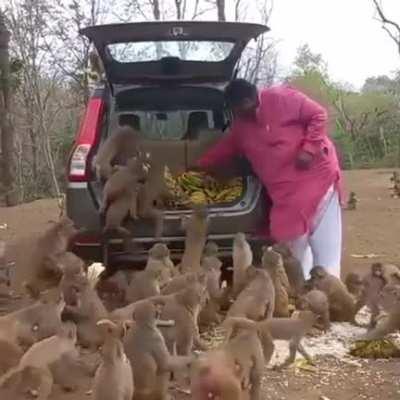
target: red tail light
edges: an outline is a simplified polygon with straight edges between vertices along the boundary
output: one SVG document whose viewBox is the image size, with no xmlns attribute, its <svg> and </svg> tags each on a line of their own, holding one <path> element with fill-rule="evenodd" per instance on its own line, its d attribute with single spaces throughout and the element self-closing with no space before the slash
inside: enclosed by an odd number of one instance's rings
<svg viewBox="0 0 400 400">
<path fill-rule="evenodd" d="M 102 124 L 105 107 L 105 102 L 100 98 L 91 98 L 88 103 L 85 115 L 80 126 L 79 132 L 76 138 L 69 163 L 68 180 L 74 182 L 84 182 L 89 180 L 91 175 L 92 169 L 90 164 L 92 151 L 100 138 Z"/>
</svg>

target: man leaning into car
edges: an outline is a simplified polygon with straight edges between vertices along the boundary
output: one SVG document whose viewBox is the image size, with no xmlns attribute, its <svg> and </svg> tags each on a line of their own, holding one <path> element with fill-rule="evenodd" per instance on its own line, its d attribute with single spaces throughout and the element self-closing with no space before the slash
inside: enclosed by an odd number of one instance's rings
<svg viewBox="0 0 400 400">
<path fill-rule="evenodd" d="M 342 230 L 340 198 L 341 173 L 335 148 L 328 135 L 328 112 L 319 104 L 289 85 L 281 85 L 264 89 L 259 93 L 254 85 L 242 79 L 235 79 L 225 88 L 225 100 L 234 117 L 229 133 L 201 157 L 197 164 L 199 168 L 209 171 L 238 155 L 242 155 L 247 158 L 256 174 L 267 190 L 273 204 L 271 209 L 269 230 L 274 241 L 287 243 L 302 265 L 305 278 L 309 276 L 310 269 L 315 265 L 320 265 L 336 276 L 340 277 Z"/>
</svg>

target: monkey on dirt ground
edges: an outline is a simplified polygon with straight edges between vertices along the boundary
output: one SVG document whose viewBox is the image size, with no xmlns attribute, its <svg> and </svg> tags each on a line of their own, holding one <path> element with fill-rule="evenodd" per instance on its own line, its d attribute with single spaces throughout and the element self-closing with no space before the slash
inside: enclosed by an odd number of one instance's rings
<svg viewBox="0 0 400 400">
<path fill-rule="evenodd" d="M 65 323 L 61 328 L 59 333 L 34 344 L 22 357 L 17 367 L 12 368 L 4 375 L 0 379 L 0 387 L 4 387 L 13 376 L 19 373 L 18 386 L 23 385 L 23 373 L 27 370 L 34 370 L 40 377 L 41 382 L 39 392 L 37 399 L 46 400 L 50 396 L 53 384 L 53 377 L 50 369 L 50 365 L 60 358 L 63 354 L 74 349 L 76 342 L 76 328 L 74 324 L 70 323 Z"/>
<path fill-rule="evenodd" d="M 271 248 L 264 247 L 263 251 L 262 260 L 262 267 L 269 273 L 275 289 L 275 302 L 274 317 L 289 317 L 289 297 L 288 292 L 290 288 L 289 282 L 283 264 L 282 256 Z"/>
<path fill-rule="evenodd" d="M 173 327 L 169 327 L 161 328 L 167 347 L 171 354 L 176 354 L 182 356 L 188 356 L 191 352 L 194 346 L 201 350 L 206 350 L 207 346 L 201 339 L 199 333 L 198 320 L 200 311 L 205 303 L 207 292 L 205 285 L 196 283 L 174 294 L 159 298 L 159 301 L 165 304 L 161 313 L 161 320 L 173 320 L 175 323 Z"/>
<path fill-rule="evenodd" d="M 225 292 L 220 286 L 220 282 L 222 262 L 216 256 L 205 256 L 202 260 L 202 267 L 206 275 L 207 298 L 204 306 L 201 310 L 199 316 L 199 325 L 207 327 L 212 324 L 218 324 L 222 322 L 221 316 L 219 315 L 221 298 Z"/>
<path fill-rule="evenodd" d="M 102 362 L 96 372 L 94 383 L 93 396 L 94 400 L 107 400 L 111 399 L 118 400 L 130 400 L 133 398 L 134 388 L 133 374 L 131 364 L 125 353 L 122 341 L 127 332 L 127 328 L 122 324 L 119 326 L 113 322 L 108 320 L 101 320 L 96 323 L 105 338 L 101 351 Z"/>
<path fill-rule="evenodd" d="M 244 288 L 247 282 L 247 269 L 252 265 L 253 261 L 253 254 L 250 246 L 246 239 L 245 235 L 242 233 L 237 233 L 234 238 L 233 243 L 233 252 L 232 256 L 233 260 L 233 284 L 232 295 L 235 299 L 238 295 Z"/>
<path fill-rule="evenodd" d="M 364 335 L 361 339 L 364 340 L 372 340 L 384 338 L 387 335 L 394 332 L 400 330 L 400 285 L 388 284 L 382 290 L 381 297 L 381 301 L 382 307 L 387 314 L 387 316 L 382 318 L 377 321 L 376 326 Z"/>
<path fill-rule="evenodd" d="M 269 273 L 262 269 L 251 269 L 247 271 L 251 274 L 251 279 L 247 286 L 245 287 L 231 306 L 227 314 L 228 317 L 243 317 L 257 321 L 266 317 L 270 319 L 273 315 L 275 307 L 275 289 Z"/>
<path fill-rule="evenodd" d="M 124 220 L 128 215 L 134 220 L 138 219 L 137 205 L 138 205 L 137 198 L 140 188 L 144 183 L 148 174 L 148 167 L 145 158 L 141 156 L 129 158 L 126 166 L 116 166 L 113 173 L 107 181 L 103 190 L 103 198 L 99 213 L 105 216 L 105 225 L 102 233 L 116 232 L 124 236 L 129 236 L 130 232 L 122 224 Z"/>
<path fill-rule="evenodd" d="M 240 400 L 244 399 L 259 400 L 264 365 L 269 362 L 273 351 L 273 344 L 272 339 L 269 335 L 269 347 L 271 351 L 265 355 L 269 358 L 265 359 L 263 348 L 254 322 L 243 318 L 229 318 L 224 321 L 224 327 L 235 333 L 227 341 L 218 348 L 207 352 L 201 355 L 192 363 L 191 382 L 191 391 L 193 400 L 206 400 L 210 399 L 229 400 Z"/>
<path fill-rule="evenodd" d="M 156 264 L 160 265 L 160 286 L 162 287 L 168 283 L 173 278 L 177 275 L 178 272 L 171 258 L 171 254 L 169 249 L 167 245 L 162 243 L 157 243 L 148 251 L 148 257 L 147 266 L 151 264 Z"/>
<path fill-rule="evenodd" d="M 285 269 L 289 282 L 290 286 L 289 291 L 289 296 L 296 298 L 304 293 L 304 289 L 305 281 L 301 264 L 293 255 L 290 249 L 286 244 L 282 243 L 278 243 L 273 246 L 273 250 L 277 252 L 282 255 L 283 261 L 283 265 Z"/>
<path fill-rule="evenodd" d="M 318 316 L 318 320 L 315 326 L 319 329 L 326 331 L 330 329 L 330 324 L 329 303 L 328 298 L 325 293 L 319 290 L 313 289 L 297 299 L 296 303 L 296 307 L 300 310 L 309 310 Z"/>
<path fill-rule="evenodd" d="M 287 359 L 280 365 L 276 367 L 279 370 L 287 367 L 295 361 L 297 350 L 305 357 L 308 362 L 312 362 L 311 358 L 305 350 L 301 343 L 302 338 L 309 332 L 317 321 L 317 316 L 311 311 L 299 311 L 290 318 L 273 318 L 264 320 L 256 323 L 257 330 L 261 338 L 265 338 L 262 341 L 264 348 L 264 352 L 268 354 L 272 352 L 268 338 L 270 333 L 273 340 L 284 340 L 289 341 L 289 347 L 290 353 Z M 232 333 L 232 329 L 228 330 L 227 339 L 229 339 Z"/>
<path fill-rule="evenodd" d="M 209 220 L 208 212 L 206 207 L 200 205 L 193 207 L 193 212 L 189 217 L 185 216 L 182 220 L 182 227 L 186 234 L 185 241 L 185 247 L 181 262 L 179 267 L 182 273 L 191 272 L 195 272 L 201 269 L 201 261 L 204 248 L 206 243 Z"/>
<path fill-rule="evenodd" d="M 75 306 L 70 305 L 65 307 L 63 318 L 75 322 L 77 326 L 77 335 L 79 344 L 90 349 L 95 350 L 103 343 L 96 324 L 100 320 L 108 318 L 108 312 L 98 295 L 95 289 L 92 288 L 87 278 L 85 278 L 81 283 L 73 288 L 76 296 Z"/>
<path fill-rule="evenodd" d="M 346 275 L 345 282 L 345 284 L 349 292 L 354 298 L 356 301 L 360 299 L 363 293 L 364 289 L 364 283 L 362 278 L 359 273 L 353 272 L 351 272 Z"/>
<path fill-rule="evenodd" d="M 134 327 L 129 330 L 124 342 L 125 352 L 132 365 L 133 374 L 135 385 L 133 400 L 146 400 L 150 399 L 159 400 L 168 400 L 168 386 L 170 373 L 176 369 L 185 367 L 192 361 L 192 357 L 189 358 L 185 357 L 181 358 L 171 357 L 164 340 L 163 336 L 156 325 L 157 317 L 157 300 L 145 300 L 137 303 L 133 313 Z"/>
<path fill-rule="evenodd" d="M 314 266 L 310 272 L 311 278 L 311 285 L 316 289 L 320 290 L 325 293 L 328 298 L 330 309 L 330 317 L 331 321 L 355 323 L 355 313 L 356 311 L 355 302 L 352 295 L 348 291 L 344 283 L 338 278 L 330 274 L 321 266 Z"/>
<path fill-rule="evenodd" d="M 36 342 L 53 335 L 58 331 L 61 325 L 61 314 L 65 305 L 61 292 L 57 287 L 41 293 L 39 300 L 33 304 L 29 306 L 0 317 L 0 339 L 13 344 L 24 349 L 29 347 Z"/>
<path fill-rule="evenodd" d="M 128 126 L 122 126 L 109 136 L 100 147 L 94 159 L 94 163 L 97 179 L 104 182 L 113 174 L 113 165 L 115 161 L 119 161 L 118 164 L 124 165 L 128 158 L 137 156 L 140 151 L 140 141 L 139 132 Z"/>
<path fill-rule="evenodd" d="M 66 252 L 72 238 L 77 235 L 79 231 L 75 227 L 73 222 L 69 218 L 65 217 L 57 222 L 52 222 L 49 228 L 42 234 L 38 238 L 32 255 L 28 265 L 17 265 L 16 271 L 17 275 L 24 275 L 24 286 L 28 293 L 31 297 L 37 299 L 42 291 L 58 285 L 62 277 L 62 270 L 57 262 L 57 258 Z"/>
</svg>

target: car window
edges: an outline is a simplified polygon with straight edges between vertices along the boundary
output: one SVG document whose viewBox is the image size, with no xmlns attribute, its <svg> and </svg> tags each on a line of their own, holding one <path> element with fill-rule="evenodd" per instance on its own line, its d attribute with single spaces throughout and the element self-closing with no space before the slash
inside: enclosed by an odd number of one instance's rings
<svg viewBox="0 0 400 400">
<path fill-rule="evenodd" d="M 178 110 L 176 111 L 137 111 L 129 113 L 121 113 L 119 116 L 119 125 L 128 124 L 141 131 L 142 135 L 151 140 L 196 140 L 203 130 L 211 129 L 215 127 L 214 119 L 215 113 L 210 110 Z"/>
<path fill-rule="evenodd" d="M 166 57 L 176 57 L 182 60 L 189 61 L 198 61 L 217 62 L 225 60 L 230 54 L 234 46 L 234 43 L 228 42 L 202 41 L 147 41 L 145 42 L 135 42 L 117 43 L 109 44 L 107 47 L 111 56 L 118 62 L 123 63 L 157 61 Z"/>
</svg>

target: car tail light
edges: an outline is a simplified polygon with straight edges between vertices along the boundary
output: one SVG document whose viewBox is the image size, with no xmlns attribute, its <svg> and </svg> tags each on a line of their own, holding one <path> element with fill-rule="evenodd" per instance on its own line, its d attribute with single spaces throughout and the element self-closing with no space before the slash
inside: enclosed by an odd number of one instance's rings
<svg viewBox="0 0 400 400">
<path fill-rule="evenodd" d="M 89 102 L 77 136 L 75 142 L 69 161 L 68 180 L 74 182 L 85 182 L 89 180 L 91 175 L 91 162 L 92 151 L 100 138 L 103 118 L 105 107 L 105 102 L 100 98 L 91 98 Z"/>
</svg>

